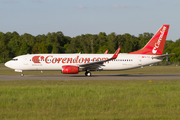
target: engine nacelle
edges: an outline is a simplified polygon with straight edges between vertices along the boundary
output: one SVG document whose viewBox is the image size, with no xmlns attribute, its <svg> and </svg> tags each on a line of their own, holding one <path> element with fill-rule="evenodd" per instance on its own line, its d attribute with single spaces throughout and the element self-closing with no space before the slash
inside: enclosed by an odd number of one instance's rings
<svg viewBox="0 0 180 120">
<path fill-rule="evenodd" d="M 62 65 L 62 73 L 65 74 L 78 74 L 79 70 L 79 67 L 77 66 L 68 65 L 64 65 L 63 67 Z"/>
</svg>

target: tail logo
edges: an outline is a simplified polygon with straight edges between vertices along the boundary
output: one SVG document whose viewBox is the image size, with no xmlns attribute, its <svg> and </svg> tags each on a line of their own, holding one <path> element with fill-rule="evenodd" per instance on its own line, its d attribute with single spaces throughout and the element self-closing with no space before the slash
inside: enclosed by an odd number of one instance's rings
<svg viewBox="0 0 180 120">
<path fill-rule="evenodd" d="M 161 33 L 159 38 L 157 42 L 156 44 L 155 42 L 155 45 L 152 51 L 153 54 L 156 54 L 157 52 L 158 47 L 159 48 L 161 42 L 166 29 L 168 29 L 164 26 L 161 32 L 160 30 L 160 34 Z"/>
</svg>

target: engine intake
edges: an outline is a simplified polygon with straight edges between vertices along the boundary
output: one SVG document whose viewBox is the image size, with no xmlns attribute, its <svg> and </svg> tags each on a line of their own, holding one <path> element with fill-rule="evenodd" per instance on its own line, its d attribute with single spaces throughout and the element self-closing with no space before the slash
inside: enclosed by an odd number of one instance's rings
<svg viewBox="0 0 180 120">
<path fill-rule="evenodd" d="M 63 67 L 62 65 L 62 73 L 65 74 L 78 74 L 79 70 L 79 67 L 77 66 L 68 65 L 64 65 Z"/>
</svg>

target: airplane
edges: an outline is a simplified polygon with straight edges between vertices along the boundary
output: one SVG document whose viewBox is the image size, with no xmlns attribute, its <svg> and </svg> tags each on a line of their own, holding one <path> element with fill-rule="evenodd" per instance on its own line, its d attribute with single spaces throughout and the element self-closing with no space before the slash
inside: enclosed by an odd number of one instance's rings
<svg viewBox="0 0 180 120">
<path fill-rule="evenodd" d="M 119 55 L 120 50 L 120 46 L 114 54 L 32 54 L 22 55 L 15 57 L 11 60 L 5 63 L 5 66 L 15 70 L 15 72 L 21 72 L 21 76 L 24 76 L 23 71 L 38 71 L 53 70 L 60 71 L 64 74 L 77 74 L 80 72 L 85 71 L 85 76 L 91 76 L 91 72 L 89 71 L 96 71 L 109 70 L 107 71 L 124 70 L 131 69 L 145 66 L 160 62 L 167 56 L 171 55 L 173 54 L 162 54 L 163 52 L 164 47 L 169 28 L 169 25 L 163 25 L 157 32 L 143 48 L 139 50 L 133 52 L 127 53 L 120 53 Z"/>
</svg>

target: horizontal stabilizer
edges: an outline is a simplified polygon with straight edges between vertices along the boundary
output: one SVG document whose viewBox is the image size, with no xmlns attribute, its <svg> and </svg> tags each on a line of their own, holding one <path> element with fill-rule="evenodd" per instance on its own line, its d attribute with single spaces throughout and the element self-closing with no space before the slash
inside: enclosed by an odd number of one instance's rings
<svg viewBox="0 0 180 120">
<path fill-rule="evenodd" d="M 169 56 L 176 54 L 174 53 L 170 54 L 165 54 L 158 56 L 152 57 L 152 59 L 159 59 Z"/>
</svg>

